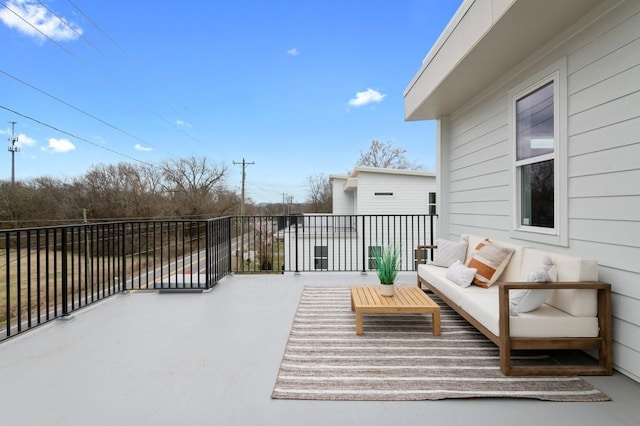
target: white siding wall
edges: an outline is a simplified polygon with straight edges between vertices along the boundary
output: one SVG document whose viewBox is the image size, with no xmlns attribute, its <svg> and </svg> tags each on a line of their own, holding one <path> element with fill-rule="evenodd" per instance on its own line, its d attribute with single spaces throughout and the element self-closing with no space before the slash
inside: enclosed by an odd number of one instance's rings
<svg viewBox="0 0 640 426">
<path fill-rule="evenodd" d="M 399 175 L 376 173 L 360 172 L 358 175 L 357 214 L 428 214 L 428 192 L 435 192 L 435 178 L 421 176 Z M 381 193 L 393 193 L 393 195 L 375 195 L 376 192 Z"/>
<path fill-rule="evenodd" d="M 333 203 L 332 210 L 333 214 L 340 215 L 348 215 L 355 214 L 354 197 L 354 191 L 344 191 L 344 186 L 347 180 L 348 179 L 333 178 L 332 183 L 332 199 Z"/>
<path fill-rule="evenodd" d="M 614 294 L 614 363 L 617 368 L 640 382 L 640 1 L 615 2 L 611 1 L 565 33 L 573 36 L 565 40 L 555 40 L 538 59 L 515 70 L 466 107 L 441 121 L 443 140 L 439 146 L 442 178 L 449 186 L 449 198 L 443 197 L 442 214 L 448 214 L 448 225 L 442 232 L 453 238 L 462 233 L 473 233 L 508 240 L 511 229 L 512 192 L 511 157 L 508 124 L 509 90 L 563 57 L 567 58 L 568 77 L 568 157 L 568 247 L 546 246 L 530 242 L 525 244 L 598 260 L 600 279 L 612 283 Z"/>
</svg>

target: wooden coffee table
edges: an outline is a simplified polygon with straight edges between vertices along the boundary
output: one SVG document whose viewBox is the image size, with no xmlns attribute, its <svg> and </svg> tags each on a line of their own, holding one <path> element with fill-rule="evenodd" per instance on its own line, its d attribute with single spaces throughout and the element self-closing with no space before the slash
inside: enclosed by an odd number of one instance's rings
<svg viewBox="0 0 640 426">
<path fill-rule="evenodd" d="M 390 297 L 386 296 L 381 296 L 378 286 L 363 286 L 351 287 L 351 310 L 356 312 L 356 334 L 359 335 L 363 334 L 363 314 L 377 313 L 392 314 L 426 313 L 432 314 L 432 332 L 434 336 L 439 336 L 441 332 L 440 313 L 440 307 L 419 288 L 415 286 L 401 286 L 395 285 L 394 296 Z"/>
</svg>

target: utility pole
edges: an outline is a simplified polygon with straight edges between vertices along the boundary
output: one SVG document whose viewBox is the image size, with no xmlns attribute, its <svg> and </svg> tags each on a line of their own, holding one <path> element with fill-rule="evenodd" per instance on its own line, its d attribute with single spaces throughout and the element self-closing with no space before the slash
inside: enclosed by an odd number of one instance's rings
<svg viewBox="0 0 640 426">
<path fill-rule="evenodd" d="M 15 184 L 15 153 L 19 151 L 19 147 L 15 146 L 18 141 L 18 137 L 15 136 L 15 124 L 18 124 L 14 121 L 9 122 L 12 126 L 12 135 L 9 140 L 12 145 L 8 147 L 8 151 L 11 152 L 12 159 L 11 176 L 11 181 L 12 185 Z"/>
<path fill-rule="evenodd" d="M 241 163 L 239 162 L 233 162 L 234 165 L 242 165 L 242 178 L 241 201 L 241 210 L 240 215 L 243 216 L 245 215 L 245 192 L 246 170 L 246 166 L 256 164 L 253 162 L 246 162 L 244 158 L 243 158 Z"/>
<path fill-rule="evenodd" d="M 283 216 L 286 215 L 286 209 L 285 198 L 286 194 L 284 192 L 282 195 L 282 202 Z"/>
</svg>

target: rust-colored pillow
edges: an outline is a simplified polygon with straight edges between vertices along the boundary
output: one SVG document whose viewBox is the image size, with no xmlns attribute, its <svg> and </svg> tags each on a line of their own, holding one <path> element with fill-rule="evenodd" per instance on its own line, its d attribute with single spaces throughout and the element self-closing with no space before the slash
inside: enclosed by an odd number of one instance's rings
<svg viewBox="0 0 640 426">
<path fill-rule="evenodd" d="M 472 284 L 484 288 L 488 288 L 495 283 L 505 269 L 513 254 L 514 249 L 504 247 L 487 240 L 481 242 L 476 246 L 476 250 L 467 263 L 467 267 L 478 269 Z"/>
</svg>

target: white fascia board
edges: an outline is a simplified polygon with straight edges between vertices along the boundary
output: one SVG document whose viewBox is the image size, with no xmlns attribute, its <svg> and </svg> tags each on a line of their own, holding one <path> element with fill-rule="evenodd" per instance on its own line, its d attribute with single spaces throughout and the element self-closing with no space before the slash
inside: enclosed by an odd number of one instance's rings
<svg viewBox="0 0 640 426">
<path fill-rule="evenodd" d="M 544 45 L 603 1 L 598 0 L 468 0 L 463 3 L 425 59 L 420 69 L 404 93 L 406 120 L 421 120 L 434 119 L 451 114 Z"/>
</svg>

